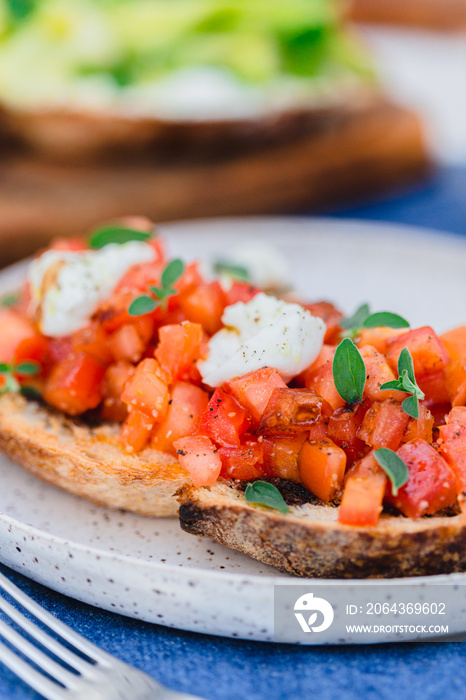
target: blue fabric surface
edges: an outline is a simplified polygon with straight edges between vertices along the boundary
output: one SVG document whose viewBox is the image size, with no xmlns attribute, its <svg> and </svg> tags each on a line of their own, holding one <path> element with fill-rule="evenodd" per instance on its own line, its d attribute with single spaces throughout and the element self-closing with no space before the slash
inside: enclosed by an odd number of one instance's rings
<svg viewBox="0 0 466 700">
<path fill-rule="evenodd" d="M 465 697 L 466 667 L 463 663 L 466 647 L 460 643 L 449 643 L 307 648 L 238 641 L 176 631 L 103 612 L 55 593 L 0 566 L 2 570 L 29 594 L 66 623 L 114 655 L 144 670 L 168 686 L 181 691 L 191 692 L 210 699 L 245 698 L 267 700 L 316 697 L 320 700 L 339 698 L 346 700 L 386 698 L 434 700 Z M 368 205 L 349 208 L 329 213 L 335 216 L 400 222 L 431 227 L 464 234 L 466 230 L 466 169 L 442 170 L 427 181 L 411 189 Z M 35 699 L 39 697 L 0 664 L 0 700 Z"/>
</svg>

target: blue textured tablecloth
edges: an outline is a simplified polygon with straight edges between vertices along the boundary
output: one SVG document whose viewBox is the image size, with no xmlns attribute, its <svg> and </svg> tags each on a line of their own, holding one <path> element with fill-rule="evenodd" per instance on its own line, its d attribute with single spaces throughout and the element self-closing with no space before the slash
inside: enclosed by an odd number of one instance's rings
<svg viewBox="0 0 466 700">
<path fill-rule="evenodd" d="M 238 641 L 170 630 L 94 609 L 46 589 L 0 566 L 2 570 L 34 598 L 72 627 L 114 655 L 144 670 L 171 688 L 191 692 L 210 699 L 233 698 L 258 699 L 317 698 L 321 700 L 370 700 L 380 698 L 419 700 L 459 699 L 466 696 L 466 666 L 464 662 L 466 647 L 460 643 L 437 643 L 343 647 L 314 647 L 308 648 Z M 466 169 L 439 171 L 426 182 L 375 203 L 324 213 L 336 216 L 399 222 L 431 227 L 464 234 L 466 230 Z M 39 697 L 0 664 L 0 700 L 20 700 Z"/>
</svg>

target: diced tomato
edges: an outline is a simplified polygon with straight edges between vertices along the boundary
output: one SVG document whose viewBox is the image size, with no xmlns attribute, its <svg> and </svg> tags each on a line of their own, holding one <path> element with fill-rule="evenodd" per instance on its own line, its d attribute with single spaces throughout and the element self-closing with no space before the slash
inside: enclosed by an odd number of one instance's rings
<svg viewBox="0 0 466 700">
<path fill-rule="evenodd" d="M 382 402 L 374 402 L 365 415 L 361 426 L 358 431 L 357 436 L 361 439 L 368 445 L 375 448 L 385 447 L 392 450 L 396 450 L 399 446 L 403 438 L 410 417 L 404 412 L 401 405 L 392 399 L 388 399 Z"/>
<path fill-rule="evenodd" d="M 5 308 L 0 308 L 0 326 L 1 330 L 0 345 L 0 362 L 9 363 L 13 361 L 15 352 L 22 341 L 36 337 L 36 333 L 31 322 L 21 316 L 11 309 Z"/>
<path fill-rule="evenodd" d="M 14 354 L 14 363 L 19 364 L 27 360 L 37 362 L 43 369 L 47 369 L 50 363 L 49 346 L 49 340 L 43 336 L 36 334 L 35 336 L 22 340 L 17 347 Z"/>
<path fill-rule="evenodd" d="M 365 442 L 358 437 L 358 431 L 365 415 L 370 406 L 370 401 L 366 399 L 363 404 L 357 404 L 351 407 L 347 406 L 340 408 L 332 414 L 328 420 L 328 425 L 327 436 L 337 445 L 345 451 L 347 458 L 347 465 L 351 465 L 356 459 L 364 454 L 365 450 Z"/>
<path fill-rule="evenodd" d="M 197 435 L 182 438 L 174 442 L 173 446 L 177 452 L 180 464 L 189 473 L 194 486 L 199 487 L 213 485 L 217 480 L 221 472 L 222 464 L 217 448 L 208 437 Z"/>
<path fill-rule="evenodd" d="M 276 369 L 270 367 L 266 367 L 261 369 L 253 371 L 232 380 L 226 385 L 226 389 L 230 391 L 240 404 L 246 408 L 255 422 L 259 423 L 274 389 L 279 388 L 286 388 L 286 384 Z"/>
<path fill-rule="evenodd" d="M 108 343 L 110 349 L 115 360 L 125 360 L 136 363 L 141 359 L 145 349 L 145 344 L 139 334 L 134 324 L 130 323 L 122 326 L 109 336 Z"/>
<path fill-rule="evenodd" d="M 347 472 L 343 494 L 338 514 L 338 521 L 342 524 L 354 526 L 374 526 L 378 523 L 386 487 L 387 478 L 384 472 L 375 459 L 371 452 Z"/>
<path fill-rule="evenodd" d="M 90 355 L 103 364 L 110 364 L 114 358 L 108 341 L 108 337 L 100 324 L 93 322 L 88 326 L 81 329 L 73 334 L 71 338 L 72 348 L 72 352 L 83 352 Z"/>
<path fill-rule="evenodd" d="M 334 345 L 323 344 L 318 356 L 315 361 L 298 376 L 293 382 L 300 386 L 307 386 L 307 381 L 312 375 L 314 371 L 329 361 L 332 362 L 336 349 Z"/>
<path fill-rule="evenodd" d="M 429 443 L 432 443 L 433 439 L 434 418 L 430 410 L 420 403 L 419 408 L 419 415 L 418 419 L 410 418 L 402 441 L 403 443 L 412 441 L 417 438 L 420 438 Z"/>
<path fill-rule="evenodd" d="M 437 451 L 422 439 L 417 439 L 403 445 L 397 452 L 398 456 L 404 461 L 408 468 L 409 477 L 407 483 L 399 489 L 396 497 L 392 493 L 391 482 L 387 482 L 386 501 L 395 507 L 408 517 L 416 519 L 426 514 L 432 514 L 443 508 L 452 505 L 456 500 L 455 474 L 452 469 Z"/>
<path fill-rule="evenodd" d="M 126 383 L 134 373 L 134 366 L 130 363 L 126 361 L 119 361 L 107 367 L 105 374 L 104 381 L 103 395 L 104 397 L 101 412 L 102 416 L 105 420 L 109 420 L 122 422 L 126 419 L 127 413 L 127 406 L 121 400 L 121 395 Z"/>
<path fill-rule="evenodd" d="M 188 380 L 192 378 L 196 363 L 200 359 L 204 344 L 204 333 L 201 324 L 184 321 L 183 323 L 177 324 L 165 325 L 159 328 L 159 343 L 155 352 L 155 356 L 160 364 L 170 375 L 173 381 L 179 379 Z"/>
<path fill-rule="evenodd" d="M 316 369 L 306 377 L 306 387 L 313 390 L 330 404 L 333 410 L 343 407 L 345 404 L 345 400 L 339 394 L 336 388 L 333 377 L 333 361 L 329 360 Z"/>
<path fill-rule="evenodd" d="M 201 419 L 200 426 L 200 432 L 206 435 L 213 440 L 216 444 L 226 447 L 235 447 L 239 448 L 241 443 L 241 436 L 249 429 L 250 425 L 246 411 L 233 397 L 220 387 L 214 393 L 211 398 Z"/>
<path fill-rule="evenodd" d="M 195 289 L 197 287 L 204 282 L 203 278 L 199 270 L 199 266 L 197 262 L 187 264 L 182 275 L 176 282 L 174 286 L 180 296 L 184 296 Z"/>
<path fill-rule="evenodd" d="M 456 476 L 456 489 L 459 501 L 462 511 L 466 514 L 466 407 L 454 407 L 448 417 L 448 423 L 439 428 L 439 445 L 440 451 L 443 457 L 452 468 Z"/>
<path fill-rule="evenodd" d="M 424 401 L 420 402 L 431 412 L 434 420 L 434 431 L 440 426 L 445 425 L 447 417 L 451 410 L 451 405 L 446 403 L 440 404 L 436 404 L 430 401 Z"/>
<path fill-rule="evenodd" d="M 53 239 L 47 248 L 60 251 L 81 251 L 86 250 L 87 244 L 85 238 L 81 236 L 72 236 L 68 237 L 58 237 Z"/>
<path fill-rule="evenodd" d="M 308 438 L 308 433 L 304 432 L 291 436 L 264 436 L 262 440 L 264 465 L 263 466 L 264 472 L 271 477 L 277 477 L 298 482 L 300 481 L 299 470 L 299 453 L 303 444 Z M 324 433 L 321 437 L 326 437 Z"/>
<path fill-rule="evenodd" d="M 259 290 L 245 282 L 234 281 L 228 291 L 225 291 L 226 306 L 229 306 L 239 302 L 246 303 L 259 293 Z"/>
<path fill-rule="evenodd" d="M 130 305 L 139 294 L 138 290 L 121 290 L 116 292 L 105 302 L 99 307 L 93 317 L 102 327 L 107 333 L 111 333 L 115 331 L 123 325 L 132 323 L 134 319 L 128 312 Z"/>
<path fill-rule="evenodd" d="M 226 298 L 223 290 L 218 281 L 214 281 L 209 283 L 203 283 L 197 286 L 193 291 L 181 296 L 180 301 L 180 307 L 188 320 L 201 325 L 210 336 L 215 333 L 220 329 L 222 324 L 221 320 L 226 303 Z"/>
<path fill-rule="evenodd" d="M 171 390 L 168 411 L 162 422 L 155 429 L 151 441 L 151 447 L 163 451 L 173 451 L 173 442 L 183 437 L 191 435 L 198 431 L 202 415 L 206 409 L 209 398 L 207 393 L 198 387 L 186 382 L 177 382 Z"/>
<path fill-rule="evenodd" d="M 120 433 L 120 442 L 127 452 L 139 452 L 148 446 L 154 423 L 153 419 L 146 413 L 141 412 L 137 410 L 130 410 L 122 426 Z"/>
<path fill-rule="evenodd" d="M 287 388 L 275 388 L 271 395 L 261 419 L 257 433 L 265 435 L 276 434 L 292 434 L 309 430 L 311 426 L 315 424 L 323 412 L 330 416 L 331 409 L 326 402 L 311 389 Z"/>
<path fill-rule="evenodd" d="M 466 326 L 460 326 L 447 332 L 440 336 L 440 340 L 445 347 L 452 362 L 460 360 L 462 361 L 466 361 Z"/>
<path fill-rule="evenodd" d="M 49 338 L 49 350 L 50 358 L 52 363 L 60 363 L 72 356 L 74 352 L 72 336 L 62 336 L 64 337 Z"/>
<path fill-rule="evenodd" d="M 122 400 L 128 407 L 145 413 L 156 421 L 160 422 L 164 417 L 167 411 L 169 403 L 169 394 L 168 387 L 169 377 L 156 360 L 151 358 L 146 358 L 138 364 L 133 375 L 125 385 L 124 389 L 121 395 Z"/>
<path fill-rule="evenodd" d="M 70 415 L 75 416 L 95 407 L 101 402 L 103 395 L 103 383 L 105 371 L 105 367 L 93 357 L 84 353 L 77 353 L 54 366 L 46 380 L 43 393 L 44 400 L 51 405 Z"/>
<path fill-rule="evenodd" d="M 430 400 L 436 403 L 441 403 L 448 402 L 450 398 L 446 383 L 446 371 L 447 368 L 430 372 L 422 375 L 416 376 L 416 380 L 419 387 L 424 393 L 426 400 Z"/>
<path fill-rule="evenodd" d="M 160 261 L 151 262 L 141 263 L 131 266 L 118 283 L 115 289 L 115 293 L 124 292 L 131 290 L 136 290 L 140 292 L 148 292 L 148 288 L 152 285 L 156 286 L 159 285 L 162 272 L 165 264 Z"/>
<path fill-rule="evenodd" d="M 466 403 L 466 356 L 464 359 L 452 360 L 447 366 L 444 371 L 445 381 L 445 388 L 452 406 L 464 406 Z"/>
<path fill-rule="evenodd" d="M 247 439 L 243 440 L 240 447 L 220 447 L 217 452 L 222 462 L 221 477 L 240 480 L 248 480 L 255 479 L 264 475 L 262 464 L 263 460 L 262 444 L 251 436 Z"/>
<path fill-rule="evenodd" d="M 387 340 L 400 335 L 406 331 L 398 329 L 394 329 L 386 327 L 375 327 L 373 328 L 363 328 L 360 332 L 357 344 L 361 348 L 367 345 L 374 347 L 380 353 L 385 354 L 387 347 Z"/>
<path fill-rule="evenodd" d="M 299 469 L 300 479 L 305 488 L 325 502 L 331 501 L 337 497 L 341 489 L 344 477 L 346 465 L 346 453 L 328 438 L 317 442 L 305 441 L 299 455 Z"/>
<path fill-rule="evenodd" d="M 304 308 L 308 309 L 312 315 L 323 319 L 326 325 L 326 331 L 324 339 L 324 342 L 330 344 L 337 343 L 342 329 L 339 324 L 340 320 L 343 318 L 343 314 L 331 303 L 324 301 L 307 304 L 303 304 Z"/>
<path fill-rule="evenodd" d="M 314 424 L 310 426 L 309 430 L 307 431 L 308 437 L 311 440 L 317 441 L 328 437 L 329 416 L 322 414 L 319 418 Z"/>
<path fill-rule="evenodd" d="M 396 379 L 395 375 L 385 357 L 372 346 L 367 345 L 360 348 L 360 353 L 364 361 L 366 372 L 366 381 L 364 390 L 364 394 L 372 401 L 383 401 L 387 399 L 393 399 L 400 402 L 406 398 L 408 394 L 394 390 L 381 390 L 380 386 L 386 382 L 392 381 Z"/>
<path fill-rule="evenodd" d="M 439 370 L 446 366 L 449 361 L 449 357 L 446 348 L 432 328 L 428 326 L 408 331 L 393 338 L 387 339 L 387 358 L 394 371 L 397 371 L 397 364 L 399 356 L 403 348 L 407 347 L 412 355 L 415 374 L 420 376 L 430 372 Z"/>
</svg>

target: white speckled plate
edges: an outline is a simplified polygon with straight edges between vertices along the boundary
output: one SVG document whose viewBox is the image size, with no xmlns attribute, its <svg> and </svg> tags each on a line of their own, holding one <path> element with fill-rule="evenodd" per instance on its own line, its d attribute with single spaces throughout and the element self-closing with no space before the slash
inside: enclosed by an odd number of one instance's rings
<svg viewBox="0 0 466 700">
<path fill-rule="evenodd" d="M 7 460 L 0 457 L 0 560 L 14 569 L 58 591 L 91 604 L 132 617 L 182 629 L 257 640 L 273 640 L 273 604 L 275 584 L 303 585 L 303 580 L 289 577 L 224 547 L 183 533 L 175 520 L 157 520 L 99 508 L 37 480 Z M 415 325 L 431 324 L 440 331 L 466 321 L 466 238 L 416 229 L 375 224 L 314 219 L 267 219 L 215 220 L 163 225 L 171 252 L 188 258 L 224 255 L 229 248 L 252 238 L 263 238 L 280 248 L 291 264 L 297 288 L 309 298 L 334 300 L 348 313 L 363 301 L 370 300 L 374 309 L 387 309 L 404 314 Z M 466 583 L 466 574 L 404 580 L 422 601 L 422 590 L 427 581 Z M 15 287 L 24 268 L 21 264 L 3 272 L 0 277 L 0 294 Z M 367 583 L 359 581 L 352 586 L 352 599 L 362 604 L 367 598 Z M 393 632 L 377 638 L 362 638 L 358 641 L 387 641 L 414 638 L 409 633 L 401 637 Z M 351 641 L 349 637 L 329 635 L 325 641 L 336 643 Z M 466 627 L 459 616 L 451 632 L 466 632 Z M 310 634 L 304 643 L 319 643 L 323 638 Z M 284 641 L 301 642 L 297 629 L 296 638 L 288 635 Z M 342 605 L 349 595 L 342 589 Z"/>
</svg>

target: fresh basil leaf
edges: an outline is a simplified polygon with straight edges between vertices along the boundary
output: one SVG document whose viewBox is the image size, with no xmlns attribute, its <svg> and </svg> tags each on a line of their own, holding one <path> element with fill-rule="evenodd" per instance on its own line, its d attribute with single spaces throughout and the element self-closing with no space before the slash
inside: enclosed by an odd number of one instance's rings
<svg viewBox="0 0 466 700">
<path fill-rule="evenodd" d="M 250 281 L 250 277 L 249 270 L 245 267 L 238 265 L 231 264 L 221 260 L 217 260 L 219 261 L 214 262 L 213 267 L 214 271 L 218 274 L 224 274 L 228 275 L 233 278 L 246 282 Z"/>
<path fill-rule="evenodd" d="M 12 293 L 6 295 L 0 299 L 0 305 L 3 307 L 7 307 L 7 308 L 15 305 L 19 300 L 19 295 L 16 293 Z"/>
<path fill-rule="evenodd" d="M 412 356 L 409 350 L 406 346 L 401 352 L 398 361 L 398 373 L 401 378 L 406 370 L 408 376 L 410 380 L 414 383 L 416 383 Z"/>
<path fill-rule="evenodd" d="M 134 316 L 140 316 L 152 312 L 159 304 L 159 302 L 146 295 L 143 295 L 138 297 L 133 301 L 129 307 L 128 311 L 129 315 Z"/>
<path fill-rule="evenodd" d="M 1 362 L 0 365 L 0 373 L 2 374 L 11 372 L 12 368 L 12 366 L 11 365 L 7 363 Z"/>
<path fill-rule="evenodd" d="M 114 225 L 108 225 L 99 228 L 92 233 L 89 238 L 89 246 L 94 249 L 99 249 L 105 246 L 113 243 L 122 244 L 132 241 L 145 241 L 151 237 L 153 233 L 148 233 L 143 231 L 122 226 Z"/>
<path fill-rule="evenodd" d="M 166 266 L 162 274 L 161 280 L 162 286 L 166 292 L 181 276 L 184 270 L 184 266 L 183 262 L 179 259 L 174 259 Z"/>
<path fill-rule="evenodd" d="M 347 330 L 352 329 L 360 329 L 366 319 L 369 315 L 370 311 L 369 305 L 367 303 L 360 306 L 352 316 L 344 318 L 340 320 L 340 326 Z"/>
<path fill-rule="evenodd" d="M 289 509 L 282 496 L 279 490 L 273 485 L 263 481 L 256 481 L 247 485 L 245 493 L 245 500 L 253 505 L 259 505 L 280 511 L 285 514 L 288 513 Z"/>
<path fill-rule="evenodd" d="M 393 451 L 387 448 L 381 448 L 374 451 L 374 457 L 390 479 L 392 486 L 392 492 L 395 497 L 398 493 L 398 490 L 407 483 L 409 474 L 407 466 L 401 458 Z"/>
<path fill-rule="evenodd" d="M 419 418 L 419 401 L 417 396 L 413 395 L 405 399 L 402 403 L 402 407 L 404 412 L 408 415 L 413 418 Z"/>
<path fill-rule="evenodd" d="M 339 394 L 347 403 L 351 404 L 357 401 L 362 401 L 366 377 L 366 372 L 364 362 L 359 351 L 353 341 L 346 337 L 338 346 L 336 350 L 333 362 L 333 376 L 335 385 Z"/>
<path fill-rule="evenodd" d="M 399 315 L 389 312 L 377 312 L 370 315 L 363 321 L 362 326 L 365 328 L 373 328 L 383 326 L 395 329 L 404 328 L 409 328 L 410 326 L 409 322 Z"/>
<path fill-rule="evenodd" d="M 15 372 L 22 375 L 33 375 L 38 374 L 41 368 L 39 363 L 32 361 L 24 361 L 17 365 L 14 369 Z"/>
</svg>

